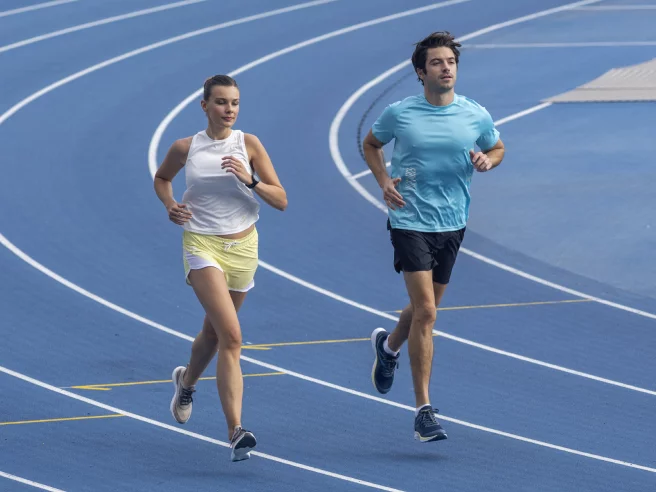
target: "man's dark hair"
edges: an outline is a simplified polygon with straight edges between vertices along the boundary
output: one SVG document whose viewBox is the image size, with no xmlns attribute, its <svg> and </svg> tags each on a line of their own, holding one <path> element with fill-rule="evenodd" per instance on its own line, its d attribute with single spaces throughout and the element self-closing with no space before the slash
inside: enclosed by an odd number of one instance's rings
<svg viewBox="0 0 656 492">
<path fill-rule="evenodd" d="M 204 92 L 203 96 L 205 101 L 208 101 L 211 95 L 212 87 L 217 86 L 221 86 L 234 87 L 238 88 L 237 82 L 231 77 L 227 75 L 214 75 L 206 80 L 204 84 Z"/>
<path fill-rule="evenodd" d="M 458 49 L 461 45 L 460 43 L 456 42 L 454 36 L 447 31 L 439 31 L 431 34 L 419 42 L 415 44 L 415 49 L 412 58 L 412 63 L 416 73 L 418 69 L 426 71 L 427 51 L 432 48 L 441 47 L 445 47 L 449 48 L 453 51 L 457 65 L 459 62 L 459 57 L 460 53 Z M 419 77 L 420 82 L 424 83 Z"/>
</svg>

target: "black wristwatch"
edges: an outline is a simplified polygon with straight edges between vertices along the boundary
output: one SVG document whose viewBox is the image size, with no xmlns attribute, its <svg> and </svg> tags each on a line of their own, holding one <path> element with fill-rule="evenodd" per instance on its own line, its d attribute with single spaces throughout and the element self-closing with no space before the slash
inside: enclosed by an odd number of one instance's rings
<svg viewBox="0 0 656 492">
<path fill-rule="evenodd" d="M 256 176 L 252 175 L 252 183 L 250 184 L 246 184 L 246 187 L 250 189 L 256 188 L 254 187 L 260 182 L 254 177 Z"/>
</svg>

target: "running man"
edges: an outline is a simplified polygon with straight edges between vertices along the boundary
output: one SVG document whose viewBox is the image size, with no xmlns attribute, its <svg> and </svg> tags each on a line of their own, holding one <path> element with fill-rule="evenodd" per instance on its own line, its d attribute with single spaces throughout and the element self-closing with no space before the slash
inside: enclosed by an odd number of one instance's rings
<svg viewBox="0 0 656 492">
<path fill-rule="evenodd" d="M 423 93 L 389 105 L 379 117 L 364 140 L 363 149 L 367 163 L 383 192 L 383 198 L 389 210 L 387 225 L 394 251 L 394 268 L 403 274 L 410 302 L 403 310 L 392 334 L 380 327 L 373 331 L 371 339 L 375 355 L 372 377 L 375 388 L 382 394 L 390 392 L 402 345 L 407 342 L 416 401 L 415 438 L 423 442 L 447 439 L 447 434 L 437 420 L 429 398 L 429 384 L 432 370 L 433 348 L 432 332 L 436 319 L 436 312 L 449 281 L 464 234 L 469 212 L 470 186 L 473 171 L 486 172 L 500 165 L 504 155 L 504 147 L 489 112 L 474 101 L 455 93 L 460 45 L 449 32 L 435 32 L 416 44 L 412 59 L 414 69 L 423 87 Z M 387 172 L 382 146 L 395 139 L 390 176 Z"/>
<path fill-rule="evenodd" d="M 256 136 L 233 129 L 239 111 L 240 93 L 236 81 L 227 75 L 217 75 L 205 80 L 203 99 L 199 102 L 208 119 L 207 128 L 193 136 L 178 140 L 173 143 L 155 177 L 154 186 L 157 195 L 165 206 L 170 220 L 183 228 L 183 260 L 187 285 L 191 285 L 206 313 L 201 331 L 193 342 L 189 364 L 175 368 L 172 375 L 175 391 L 170 408 L 177 422 L 185 424 L 191 416 L 195 385 L 218 351 L 216 374 L 217 387 L 228 429 L 232 462 L 248 459 L 257 442 L 253 433 L 243 428 L 241 420 L 243 392 L 243 382 L 240 361 L 242 336 L 237 314 L 248 292 L 254 285 L 254 277 L 258 264 L 258 235 L 255 224 L 259 217 L 259 203 L 253 192 L 269 205 L 280 210 L 287 208 L 287 197 L 265 148 Z M 184 166 L 187 187 L 180 204 L 173 197 L 172 180 Z"/>
</svg>

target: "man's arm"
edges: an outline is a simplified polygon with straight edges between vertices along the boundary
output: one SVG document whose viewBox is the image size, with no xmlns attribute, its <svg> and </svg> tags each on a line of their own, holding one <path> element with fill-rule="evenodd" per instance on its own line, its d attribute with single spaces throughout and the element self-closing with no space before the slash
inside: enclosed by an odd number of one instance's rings
<svg viewBox="0 0 656 492">
<path fill-rule="evenodd" d="M 481 152 L 475 152 L 470 149 L 470 157 L 475 169 L 480 172 L 485 172 L 495 168 L 501 163 L 505 154 L 505 147 L 501 139 L 498 139 L 497 143 L 491 148 Z"/>
<path fill-rule="evenodd" d="M 363 141 L 363 150 L 366 162 L 369 168 L 383 191 L 383 197 L 385 202 L 390 209 L 394 210 L 398 207 L 403 207 L 405 204 L 401 195 L 395 188 L 402 179 L 398 178 L 391 179 L 387 172 L 382 148 L 384 144 L 374 137 L 371 129 Z"/>
</svg>

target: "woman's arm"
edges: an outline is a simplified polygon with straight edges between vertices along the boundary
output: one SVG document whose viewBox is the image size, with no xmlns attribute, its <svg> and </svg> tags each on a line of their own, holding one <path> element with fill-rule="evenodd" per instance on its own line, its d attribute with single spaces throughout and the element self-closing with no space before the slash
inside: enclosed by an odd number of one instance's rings
<svg viewBox="0 0 656 492">
<path fill-rule="evenodd" d="M 272 163 L 263 145 L 255 135 L 249 134 L 245 134 L 245 141 L 248 154 L 254 170 L 260 178 L 259 182 L 253 189 L 267 204 L 279 210 L 284 211 L 288 203 L 286 193 L 278 178 Z M 225 156 L 222 167 L 233 174 L 242 182 L 247 185 L 252 185 L 254 179 L 237 159 L 231 156 Z"/>
<path fill-rule="evenodd" d="M 156 173 L 154 180 L 154 188 L 157 195 L 166 208 L 169 215 L 169 219 L 178 225 L 182 225 L 190 219 L 191 215 L 190 211 L 186 209 L 186 205 L 177 203 L 173 197 L 172 180 L 185 165 L 191 144 L 192 137 L 188 137 L 174 142 Z"/>
</svg>

